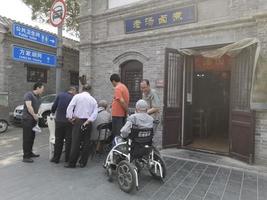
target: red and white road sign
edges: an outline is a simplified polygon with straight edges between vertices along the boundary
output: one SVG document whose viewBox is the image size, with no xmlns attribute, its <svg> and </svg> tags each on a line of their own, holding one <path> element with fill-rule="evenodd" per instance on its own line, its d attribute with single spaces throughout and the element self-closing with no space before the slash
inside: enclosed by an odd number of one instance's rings
<svg viewBox="0 0 267 200">
<path fill-rule="evenodd" d="M 53 26 L 57 27 L 62 24 L 65 18 L 66 14 L 66 5 L 64 1 L 65 0 L 55 0 L 50 10 L 50 22 Z"/>
</svg>

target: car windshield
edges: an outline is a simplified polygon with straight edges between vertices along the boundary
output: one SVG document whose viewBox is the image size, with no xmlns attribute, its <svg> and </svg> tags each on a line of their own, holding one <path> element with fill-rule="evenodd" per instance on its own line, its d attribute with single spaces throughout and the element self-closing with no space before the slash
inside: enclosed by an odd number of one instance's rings
<svg viewBox="0 0 267 200">
<path fill-rule="evenodd" d="M 56 96 L 54 95 L 50 95 L 42 97 L 42 101 L 41 99 L 42 103 L 50 103 L 54 102 Z"/>
</svg>

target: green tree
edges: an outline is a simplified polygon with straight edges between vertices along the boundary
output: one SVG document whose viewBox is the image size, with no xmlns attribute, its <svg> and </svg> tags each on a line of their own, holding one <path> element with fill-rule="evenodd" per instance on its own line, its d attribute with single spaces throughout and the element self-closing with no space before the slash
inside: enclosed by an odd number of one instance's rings
<svg viewBox="0 0 267 200">
<path fill-rule="evenodd" d="M 33 20 L 37 20 L 43 22 L 49 22 L 49 19 L 50 9 L 54 1 L 55 0 L 21 0 L 32 9 L 32 18 Z M 67 8 L 67 12 L 64 25 L 64 29 L 68 31 L 75 31 L 77 34 L 78 29 L 77 16 L 78 18 L 79 12 L 79 1 L 77 0 L 65 0 L 65 1 Z"/>
</svg>

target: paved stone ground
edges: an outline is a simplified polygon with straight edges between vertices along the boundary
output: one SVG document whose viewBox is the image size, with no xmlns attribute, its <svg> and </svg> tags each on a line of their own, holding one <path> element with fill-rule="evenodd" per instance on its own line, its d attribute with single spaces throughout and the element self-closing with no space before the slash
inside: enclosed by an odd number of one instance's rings
<svg viewBox="0 0 267 200">
<path fill-rule="evenodd" d="M 22 145 L 11 139 L 15 137 L 17 142 L 21 138 L 21 134 L 14 134 L 12 138 L 12 134 L 0 136 L 0 156 L 0 199 L 3 200 L 56 200 L 60 199 L 73 200 L 105 200 L 143 200 L 147 199 L 156 200 L 220 200 L 267 200 L 267 176 L 263 173 L 253 170 L 249 170 L 241 168 L 221 165 L 204 160 L 194 159 L 181 158 L 175 157 L 174 150 L 168 155 L 163 151 L 167 167 L 167 176 L 164 183 L 153 179 L 145 169 L 140 175 L 140 190 L 130 194 L 126 194 L 120 190 L 115 180 L 111 183 L 107 181 L 105 171 L 102 167 L 103 159 L 98 157 L 90 161 L 86 168 L 67 169 L 63 167 L 64 163 L 55 164 L 48 161 L 48 146 L 45 142 L 47 138 L 45 134 L 37 136 L 36 143 L 37 151 L 41 154 L 41 158 L 36 158 L 34 163 L 29 164 L 21 162 L 21 151 L 15 149 L 20 149 Z M 9 142 L 2 142 L 9 138 Z M 7 149 L 13 149 L 9 153 Z"/>
</svg>

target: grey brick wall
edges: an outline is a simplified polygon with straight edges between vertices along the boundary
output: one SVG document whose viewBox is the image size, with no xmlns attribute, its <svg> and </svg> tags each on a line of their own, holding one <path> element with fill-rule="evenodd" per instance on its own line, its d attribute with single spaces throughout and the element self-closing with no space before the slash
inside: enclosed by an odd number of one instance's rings
<svg viewBox="0 0 267 200">
<path fill-rule="evenodd" d="M 118 56 L 127 59 L 136 59 L 135 55 L 129 52 L 136 52 L 140 55 L 139 60 L 144 56 L 143 65 L 143 77 L 149 79 L 153 89 L 155 86 L 155 81 L 162 79 L 164 74 L 165 50 L 166 47 L 175 49 L 205 46 L 235 42 L 248 37 L 256 37 L 260 39 L 262 46 L 262 52 L 266 57 L 267 49 L 266 25 L 267 15 L 267 1 L 263 0 L 170 0 L 163 1 L 159 0 L 149 0 L 126 6 L 105 11 L 104 7 L 99 5 L 97 0 L 87 1 L 87 8 L 83 7 L 80 20 L 81 42 L 80 70 L 87 75 L 93 87 L 93 95 L 98 99 L 105 99 L 111 102 L 112 98 L 112 87 L 109 80 L 109 76 L 115 72 L 119 72 L 119 66 L 122 62 L 117 62 Z M 148 31 L 132 34 L 124 34 L 124 19 L 137 16 L 144 16 L 150 13 L 155 13 L 164 10 L 168 10 L 193 4 L 197 5 L 198 22 L 196 23 Z M 267 126 L 267 113 L 263 112 L 257 113 L 256 130 L 256 140 L 255 144 L 256 156 L 256 162 L 267 163 L 267 144 L 266 140 L 267 136 L 266 130 Z M 163 102 L 163 88 L 158 88 L 157 90 Z"/>
<path fill-rule="evenodd" d="M 257 163 L 262 164 L 267 164 L 267 112 L 261 111 L 263 112 L 257 112 L 256 117 L 256 122 L 255 139 L 255 158 Z"/>
<path fill-rule="evenodd" d="M 266 164 L 267 166 L 267 111 L 256 112 L 256 117 L 255 144 L 255 152 L 256 162 Z M 267 36 L 266 38 L 267 32 L 267 19 L 266 14 L 260 13 L 257 19 L 257 34 L 256 32 L 257 37 L 261 42 L 261 55 L 266 58 L 267 56 Z M 260 74 L 261 76 L 266 77 L 267 77 L 267 70 L 266 70 Z M 263 8 L 265 5 L 265 9 L 267 8 L 267 4 L 263 4 Z M 262 1 L 258 3 L 263 3 L 263 1 Z M 261 80 L 266 80 L 267 82 L 266 78 Z"/>
</svg>

